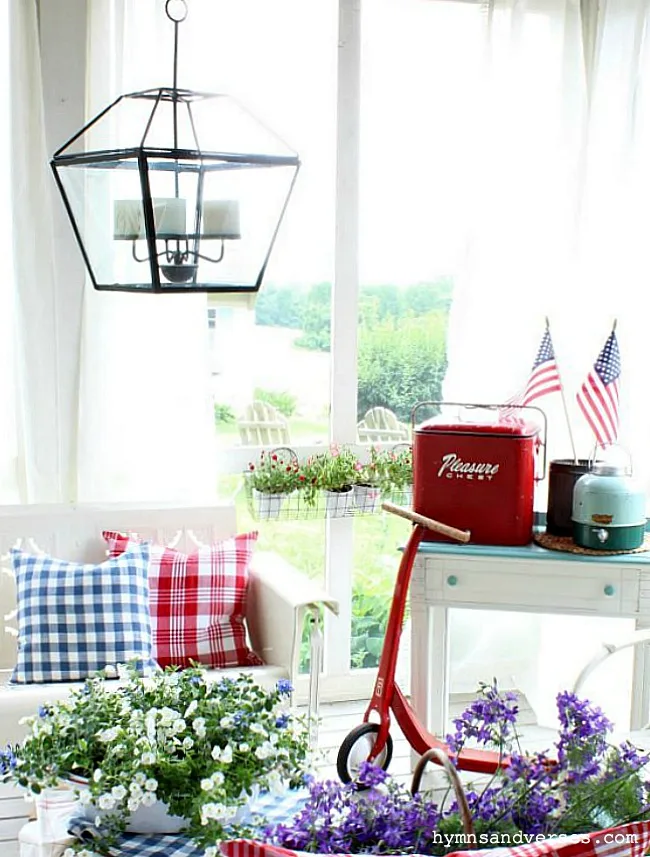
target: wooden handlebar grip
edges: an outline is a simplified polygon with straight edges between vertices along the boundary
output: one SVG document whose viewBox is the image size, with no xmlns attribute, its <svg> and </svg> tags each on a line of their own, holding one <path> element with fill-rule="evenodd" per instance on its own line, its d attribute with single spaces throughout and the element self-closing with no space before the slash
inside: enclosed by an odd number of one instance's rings
<svg viewBox="0 0 650 857">
<path fill-rule="evenodd" d="M 394 504 L 389 502 L 383 502 L 382 509 L 404 518 L 453 539 L 463 543 L 469 543 L 471 536 L 470 531 L 463 531 L 422 515 L 409 509 Z"/>
</svg>

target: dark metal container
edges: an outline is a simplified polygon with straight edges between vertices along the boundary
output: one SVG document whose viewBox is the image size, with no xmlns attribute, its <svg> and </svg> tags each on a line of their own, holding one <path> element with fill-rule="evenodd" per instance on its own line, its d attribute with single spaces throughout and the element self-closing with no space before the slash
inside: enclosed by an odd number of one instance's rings
<svg viewBox="0 0 650 857">
<path fill-rule="evenodd" d="M 572 509 L 573 493 L 575 484 L 580 477 L 589 472 L 594 464 L 593 460 L 585 459 L 573 460 L 567 459 L 550 461 L 546 525 L 546 532 L 553 535 L 562 536 L 571 536 L 573 532 Z"/>
</svg>

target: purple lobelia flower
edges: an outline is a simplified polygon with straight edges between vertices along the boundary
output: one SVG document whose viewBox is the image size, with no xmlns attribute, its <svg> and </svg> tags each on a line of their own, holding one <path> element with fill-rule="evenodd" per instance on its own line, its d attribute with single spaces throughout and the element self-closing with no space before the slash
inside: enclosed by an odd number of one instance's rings
<svg viewBox="0 0 650 857">
<path fill-rule="evenodd" d="M 640 753 L 638 748 L 633 745 L 630 741 L 624 741 L 618 747 L 613 748 L 608 759 L 607 771 L 606 776 L 609 778 L 620 778 L 628 773 L 640 771 L 644 767 L 650 762 L 650 754 Z"/>
<path fill-rule="evenodd" d="M 355 784 L 342 784 L 330 781 L 319 782 L 312 780 L 309 784 L 309 797 L 304 807 L 288 824 L 270 825 L 264 829 L 263 836 L 266 841 L 292 849 L 323 853 L 365 853 L 372 854 L 414 852 L 429 853 L 441 815 L 436 804 L 421 794 L 413 795 L 402 785 L 393 780 L 381 769 L 365 762 L 361 767 L 359 782 L 368 789 L 360 792 Z"/>
<path fill-rule="evenodd" d="M 15 753 L 15 748 L 8 743 L 5 748 L 0 750 L 0 777 L 6 777 L 17 768 L 17 759 Z"/>
<path fill-rule="evenodd" d="M 389 775 L 385 770 L 378 766 L 366 761 L 360 763 L 359 771 L 356 782 L 360 785 L 369 788 L 378 786 L 385 782 Z"/>
<path fill-rule="evenodd" d="M 508 759 L 508 765 L 496 771 L 486 784 L 467 786 L 466 797 L 476 829 L 481 835 L 517 831 L 533 836 L 573 833 L 650 817 L 650 785 L 642 779 L 642 770 L 650 759 L 627 741 L 616 748 L 606 742 L 611 725 L 600 709 L 566 691 L 557 697 L 561 731 L 554 752 L 525 754 L 513 747 L 518 743 L 516 695 L 499 692 L 495 682 L 480 687 L 480 695 L 454 723 L 455 731 L 447 740 L 454 754 L 470 743 L 495 747 Z M 454 843 L 443 845 L 445 832 L 461 830 L 457 801 L 448 803 L 439 791 L 434 797 L 421 792 L 414 796 L 382 770 L 367 762 L 360 767 L 358 785 L 309 781 L 309 797 L 302 811 L 287 825 L 268 826 L 262 834 L 268 842 L 307 852 L 358 854 L 440 854 L 455 850 Z"/>
<path fill-rule="evenodd" d="M 510 807 L 508 791 L 499 785 L 494 787 L 489 786 L 480 791 L 469 790 L 465 794 L 471 815 L 474 820 L 488 823 L 508 816 Z M 444 814 L 447 818 L 458 813 L 458 803 L 454 800 Z"/>
<path fill-rule="evenodd" d="M 556 699 L 560 724 L 560 736 L 556 744 L 558 765 L 568 773 L 569 778 L 576 782 L 588 779 L 597 774 L 608 746 L 607 736 L 613 727 L 600 708 L 585 700 L 580 700 L 573 692 L 559 693 Z"/>
<path fill-rule="evenodd" d="M 491 745 L 503 750 L 508 747 L 517 738 L 516 725 L 518 710 L 516 694 L 510 691 L 503 693 L 498 690 L 496 679 L 491 685 L 481 684 L 479 688 L 480 696 L 470 704 L 460 717 L 454 720 L 455 734 L 446 736 L 446 741 L 452 753 L 459 753 L 468 740 L 482 745 Z"/>
<path fill-rule="evenodd" d="M 561 805 L 560 798 L 549 789 L 544 790 L 534 788 L 524 789 L 512 807 L 510 816 L 515 826 L 524 833 L 535 835 L 549 833 L 555 822 L 556 812 Z"/>
</svg>

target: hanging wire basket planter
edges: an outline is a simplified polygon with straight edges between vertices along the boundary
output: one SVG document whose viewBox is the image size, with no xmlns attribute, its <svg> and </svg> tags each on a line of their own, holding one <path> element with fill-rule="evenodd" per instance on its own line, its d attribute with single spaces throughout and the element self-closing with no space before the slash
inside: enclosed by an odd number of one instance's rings
<svg viewBox="0 0 650 857">
<path fill-rule="evenodd" d="M 376 485 L 357 483 L 340 490 L 324 490 L 314 485 L 305 485 L 302 479 L 299 458 L 291 447 L 277 447 L 261 453 L 260 464 L 250 466 L 244 473 L 244 488 L 250 514 L 254 520 L 305 520 L 379 514 L 383 500 L 389 500 L 395 504 L 410 507 L 412 502 L 412 491 L 409 486 L 387 490 Z M 270 470 L 276 478 L 264 478 Z"/>
</svg>

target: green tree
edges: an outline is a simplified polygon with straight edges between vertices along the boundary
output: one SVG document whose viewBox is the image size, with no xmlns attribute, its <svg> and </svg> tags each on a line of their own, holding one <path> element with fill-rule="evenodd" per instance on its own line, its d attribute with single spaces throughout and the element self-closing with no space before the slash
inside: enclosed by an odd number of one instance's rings
<svg viewBox="0 0 650 857">
<path fill-rule="evenodd" d="M 433 310 L 442 310 L 448 312 L 451 302 L 453 282 L 451 278 L 443 277 L 432 283 L 420 283 L 411 285 L 401 290 L 404 314 L 422 315 Z"/>
<path fill-rule="evenodd" d="M 290 417 L 295 413 L 297 401 L 296 396 L 287 391 L 275 391 L 259 388 L 255 388 L 254 395 L 255 400 L 266 402 L 274 407 L 285 416 Z"/>
<path fill-rule="evenodd" d="M 281 287 L 274 285 L 268 285 L 260 290 L 255 306 L 255 323 L 261 325 L 300 328 L 305 304 L 309 289 L 292 287 Z"/>
<path fill-rule="evenodd" d="M 301 320 L 303 335 L 294 341 L 297 346 L 320 351 L 326 351 L 330 350 L 331 328 L 331 283 L 324 282 L 312 286 L 304 305 Z"/>
<path fill-rule="evenodd" d="M 389 318 L 398 318 L 405 314 L 405 312 L 402 301 L 402 289 L 394 285 L 386 285 L 370 286 L 366 285 L 361 287 L 360 292 L 360 307 L 365 303 L 372 303 L 376 308 L 378 318 L 382 320 Z"/>
<path fill-rule="evenodd" d="M 436 310 L 419 317 L 402 318 L 398 321 L 390 319 L 371 326 L 362 325 L 359 332 L 358 389 L 358 414 L 360 419 L 369 408 L 381 405 L 393 410 L 401 420 L 409 421 L 413 406 L 420 400 L 440 400 L 442 383 L 446 369 L 446 312 Z"/>
<path fill-rule="evenodd" d="M 301 347 L 325 351 L 330 349 L 331 284 L 327 281 L 309 286 L 293 286 L 264 285 L 256 301 L 255 316 L 256 324 L 301 329 L 304 333 L 297 342 Z M 369 325 L 391 319 L 395 320 L 423 315 L 434 310 L 448 311 L 451 302 L 452 282 L 450 278 L 442 277 L 432 282 L 422 283 L 401 287 L 391 284 L 361 286 L 359 298 L 359 323 Z"/>
</svg>

